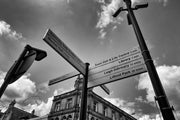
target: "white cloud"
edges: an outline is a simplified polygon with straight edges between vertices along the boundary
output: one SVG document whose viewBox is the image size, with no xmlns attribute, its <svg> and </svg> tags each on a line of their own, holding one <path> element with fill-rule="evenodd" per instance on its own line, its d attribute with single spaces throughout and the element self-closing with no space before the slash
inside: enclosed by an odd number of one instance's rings
<svg viewBox="0 0 180 120">
<path fill-rule="evenodd" d="M 28 96 L 35 93 L 36 91 L 36 86 L 34 82 L 29 79 L 30 75 L 31 74 L 26 74 L 24 75 L 15 82 L 9 85 L 8 86 L 5 91 L 2 97 L 2 100 L 7 101 L 5 100 L 10 101 L 13 99 L 16 99 L 16 101 L 21 101 L 26 99 L 27 97 L 28 99 Z M 0 72 L 0 85 L 2 85 L 6 73 L 1 71 Z"/>
<path fill-rule="evenodd" d="M 118 8 L 121 2 L 120 0 L 112 0 L 109 4 L 104 2 L 103 0 L 98 0 L 97 2 L 101 4 L 101 8 L 100 12 L 98 12 L 99 19 L 97 23 L 96 28 L 100 29 L 99 35 L 100 34 L 99 38 L 104 39 L 106 34 L 108 33 L 106 33 L 104 28 L 105 28 L 110 24 L 119 24 L 121 23 L 123 19 L 120 17 L 114 19 L 112 15 L 113 15 L 113 14 Z M 114 30 L 113 27 L 112 29 Z"/>
<path fill-rule="evenodd" d="M 140 96 L 134 99 L 137 101 L 143 103 L 150 103 L 148 101 L 142 98 L 142 96 Z"/>
<path fill-rule="evenodd" d="M 162 117 L 158 114 L 157 114 L 153 116 L 151 115 L 144 115 L 138 118 L 138 120 L 162 120 Z"/>
<path fill-rule="evenodd" d="M 15 82 L 9 85 L 6 89 L 5 93 L 4 93 L 0 102 L 0 106 L 2 110 L 6 110 L 9 103 L 10 102 L 14 99 L 17 101 L 16 107 L 20 107 L 19 108 L 24 110 L 30 112 L 34 109 L 35 109 L 35 114 L 39 116 L 45 115 L 49 113 L 51 108 L 52 104 L 53 97 L 48 98 L 47 102 L 42 101 L 38 96 L 36 96 L 38 91 L 37 90 L 35 83 L 33 82 L 29 79 L 30 75 L 31 74 L 27 74 L 25 75 L 24 75 Z M 41 84 L 39 93 L 43 93 L 47 90 L 46 87 L 47 87 L 46 84 Z M 5 72 L 0 71 L 0 85 L 1 85 L 3 81 L 6 74 Z M 28 104 L 27 106 L 23 106 L 23 105 L 19 103 L 28 103 L 27 99 L 32 99 L 36 101 L 37 102 L 32 102 L 32 100 L 28 101 L 32 103 L 34 104 Z M 4 107 L 3 104 L 6 103 L 6 104 Z"/>
<path fill-rule="evenodd" d="M 11 26 L 4 21 L 0 21 L 0 36 L 4 35 L 9 38 L 14 40 L 18 40 L 23 38 L 21 34 L 16 32 L 17 31 L 13 31 L 11 28 Z"/>
<path fill-rule="evenodd" d="M 39 116 L 43 116 L 49 113 L 52 106 L 53 101 L 53 97 L 49 97 L 47 101 L 48 102 L 45 102 L 41 100 L 37 101 L 39 102 L 34 104 L 29 104 L 26 106 L 21 106 L 21 108 L 25 109 L 25 110 L 30 112 L 34 109 L 35 110 L 35 114 Z M 73 89 L 67 89 L 69 90 L 61 88 L 54 91 L 54 96 L 55 96 L 68 92 L 72 90 Z"/>
<path fill-rule="evenodd" d="M 100 35 L 99 36 L 100 39 L 104 39 L 107 33 L 107 32 L 104 31 L 104 29 L 101 29 L 99 32 Z"/>
<path fill-rule="evenodd" d="M 134 106 L 135 108 L 135 103 L 134 102 L 130 102 L 123 100 L 119 98 L 105 98 L 105 99 L 113 104 L 126 112 L 130 114 L 134 113 L 135 111 Z"/>
<path fill-rule="evenodd" d="M 27 111 L 32 112 L 30 111 L 35 110 L 35 114 L 39 116 L 41 116 L 45 115 L 49 113 L 52 105 L 53 99 L 53 97 L 49 97 L 47 101 L 47 102 L 42 101 L 38 104 L 30 104 L 24 107 L 23 108 Z"/>
<path fill-rule="evenodd" d="M 73 90 L 74 88 L 67 89 L 59 88 L 60 89 L 56 89 L 54 92 L 54 96 L 55 96 L 68 92 Z"/>
<path fill-rule="evenodd" d="M 109 0 L 107 4 L 105 1 L 106 0 L 94 0 L 97 2 L 101 5 L 101 9 L 99 13 L 98 11 L 98 17 L 99 17 L 98 21 L 96 25 L 96 28 L 100 29 L 99 34 L 99 38 L 104 39 L 106 34 L 107 34 L 105 30 L 109 24 L 112 24 L 113 25 L 112 30 L 114 30 L 114 26 L 116 26 L 116 25 L 121 23 L 123 20 L 123 19 L 120 15 L 116 18 L 113 18 L 112 16 L 116 11 L 117 9 L 118 11 L 119 7 L 124 5 L 123 2 L 123 0 Z M 166 5 L 168 1 L 169 0 L 132 0 L 132 5 L 136 3 L 145 2 L 158 2 L 163 3 L 164 6 L 166 6 Z"/>
<path fill-rule="evenodd" d="M 180 99 L 180 66 L 168 66 L 164 65 L 156 68 L 158 73 L 163 86 L 168 97 L 169 101 L 171 101 L 173 104 L 175 108 L 180 109 L 179 103 Z M 147 73 L 140 75 L 140 77 L 138 85 L 138 89 L 142 90 L 146 90 L 147 94 L 146 98 L 149 102 L 153 102 L 154 100 L 154 96 L 155 96 L 153 88 L 148 75 Z"/>
<path fill-rule="evenodd" d="M 0 108 L 4 110 L 6 110 L 9 103 L 10 102 L 14 99 L 17 101 L 16 107 L 18 107 L 26 111 L 31 112 L 34 108 L 35 110 L 35 114 L 39 116 L 42 116 L 48 114 L 50 111 L 52 104 L 53 97 L 49 97 L 47 101 L 47 102 L 42 101 L 40 97 L 38 97 L 38 94 L 41 93 L 45 93 L 50 88 L 47 88 L 47 84 L 45 83 L 40 85 L 38 89 L 33 81 L 29 80 L 30 74 L 25 74 L 27 75 L 24 75 L 15 82 L 9 85 L 6 89 L 5 93 L 4 93 L 0 102 Z M 57 95 L 65 93 L 73 89 L 74 88 L 66 90 L 67 89 L 58 89 L 54 91 L 54 95 Z M 0 85 L 2 85 L 6 73 L 0 70 Z M 29 104 L 25 106 L 19 103 L 27 104 L 27 103 Z M 6 104 L 4 107 L 3 104 L 6 103 Z M 34 102 L 31 101 L 34 100 Z"/>
<path fill-rule="evenodd" d="M 40 93 L 47 93 L 50 89 L 48 83 L 49 82 L 43 82 L 45 83 L 41 83 L 41 84 L 37 86 L 37 92 Z"/>
<path fill-rule="evenodd" d="M 101 11 L 102 9 L 101 13 L 97 14 L 99 15 L 99 20 L 96 26 L 98 28 L 104 28 L 109 24 L 113 22 L 116 22 L 114 21 L 112 16 L 115 11 L 117 10 L 120 3 L 120 1 L 118 0 L 111 0 L 113 1 L 109 4 L 102 4 L 101 7 Z"/>
</svg>

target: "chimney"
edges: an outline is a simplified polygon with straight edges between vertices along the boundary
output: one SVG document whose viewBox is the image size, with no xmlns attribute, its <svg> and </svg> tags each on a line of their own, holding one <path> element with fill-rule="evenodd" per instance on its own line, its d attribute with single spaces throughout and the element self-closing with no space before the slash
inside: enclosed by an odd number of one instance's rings
<svg viewBox="0 0 180 120">
<path fill-rule="evenodd" d="M 35 113 L 35 109 L 33 109 L 31 113 L 33 116 Z"/>
<path fill-rule="evenodd" d="M 9 108 L 12 107 L 14 107 L 15 103 L 16 105 L 16 100 L 14 100 L 9 104 Z"/>
</svg>

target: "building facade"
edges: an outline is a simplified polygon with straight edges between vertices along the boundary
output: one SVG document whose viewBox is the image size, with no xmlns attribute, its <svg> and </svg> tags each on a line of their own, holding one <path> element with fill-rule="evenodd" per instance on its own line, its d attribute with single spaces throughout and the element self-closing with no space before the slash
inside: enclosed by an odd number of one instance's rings
<svg viewBox="0 0 180 120">
<path fill-rule="evenodd" d="M 65 93 L 60 95 L 54 96 L 53 104 L 52 105 L 51 110 L 48 116 L 48 120 L 79 120 L 79 115 L 81 100 L 81 95 L 82 79 L 78 78 L 75 83 L 75 90 Z M 98 95 L 93 92 L 92 89 L 90 89 L 88 90 L 87 105 L 87 114 L 86 120 L 136 120 L 135 118 L 125 112 L 109 102 L 104 99 Z"/>
<path fill-rule="evenodd" d="M 34 118 L 33 118 L 27 120 L 48 120 L 48 115 L 44 115 L 46 116 L 42 116 Z"/>
<path fill-rule="evenodd" d="M 0 120 L 28 120 L 28 119 L 37 117 L 39 116 L 34 115 L 34 111 L 35 112 L 33 109 L 32 113 L 30 113 L 15 107 L 14 104 L 15 106 L 16 102 L 15 100 L 13 101 L 9 104 L 9 105 L 8 109 L 3 113 L 2 114 L 0 118 Z"/>
</svg>

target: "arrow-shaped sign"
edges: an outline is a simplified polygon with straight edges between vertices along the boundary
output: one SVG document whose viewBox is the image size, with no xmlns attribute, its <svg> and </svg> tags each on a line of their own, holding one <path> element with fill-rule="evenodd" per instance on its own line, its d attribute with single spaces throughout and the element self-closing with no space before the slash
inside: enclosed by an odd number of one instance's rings
<svg viewBox="0 0 180 120">
<path fill-rule="evenodd" d="M 48 44 L 58 53 L 67 61 L 74 67 L 82 74 L 85 75 L 85 69 L 86 67 L 85 63 L 84 63 L 73 53 L 71 49 L 68 48 L 64 42 L 57 37 L 55 33 L 53 33 L 49 28 L 45 35 L 43 39 L 47 44 Z"/>
</svg>

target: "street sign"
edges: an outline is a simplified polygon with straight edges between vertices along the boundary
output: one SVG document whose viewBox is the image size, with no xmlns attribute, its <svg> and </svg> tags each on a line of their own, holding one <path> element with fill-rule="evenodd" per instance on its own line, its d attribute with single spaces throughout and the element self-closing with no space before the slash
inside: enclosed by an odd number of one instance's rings
<svg viewBox="0 0 180 120">
<path fill-rule="evenodd" d="M 58 38 L 55 33 L 53 33 L 49 28 L 43 39 L 43 40 L 48 44 L 57 52 L 66 60 L 74 67 L 82 74 L 85 75 L 85 71 L 86 67 L 84 63 L 68 48 L 63 41 Z"/>
<path fill-rule="evenodd" d="M 58 77 L 49 81 L 49 86 L 55 84 L 66 80 L 74 77 L 79 75 L 81 74 L 77 71 L 72 71 L 74 72 L 71 72 L 60 77 Z"/>
<path fill-rule="evenodd" d="M 109 83 L 115 81 L 125 78 L 133 76 L 147 71 L 139 48 L 135 48 L 131 50 L 123 53 L 116 56 L 111 57 L 94 64 L 89 70 L 88 81 L 88 88 L 93 87 L 100 86 L 103 90 L 103 86 L 101 86 L 101 85 Z M 69 73 L 57 78 L 53 79 L 49 81 L 49 85 L 52 85 L 65 80 L 69 79 L 78 75 L 80 75 L 80 73 L 76 71 L 72 71 L 74 72 Z M 107 89 L 107 93 L 109 93 L 108 91 Z"/>
<path fill-rule="evenodd" d="M 109 95 L 110 95 L 110 91 L 106 85 L 100 85 L 101 88 Z"/>
<path fill-rule="evenodd" d="M 71 72 L 60 77 L 58 77 L 54 79 L 50 80 L 48 85 L 50 86 L 57 83 L 61 82 L 74 77 L 79 75 L 81 74 L 77 71 L 72 71 L 74 72 Z M 110 90 L 104 85 L 100 85 L 101 88 L 108 94 L 110 94 Z"/>
<path fill-rule="evenodd" d="M 135 49 L 128 51 L 124 53 L 107 59 L 99 62 L 95 64 L 93 68 L 90 68 L 89 72 L 88 81 L 88 88 L 97 86 L 115 81 L 129 77 L 142 73 L 147 71 L 145 66 L 144 61 L 139 48 L 135 48 Z"/>
</svg>

